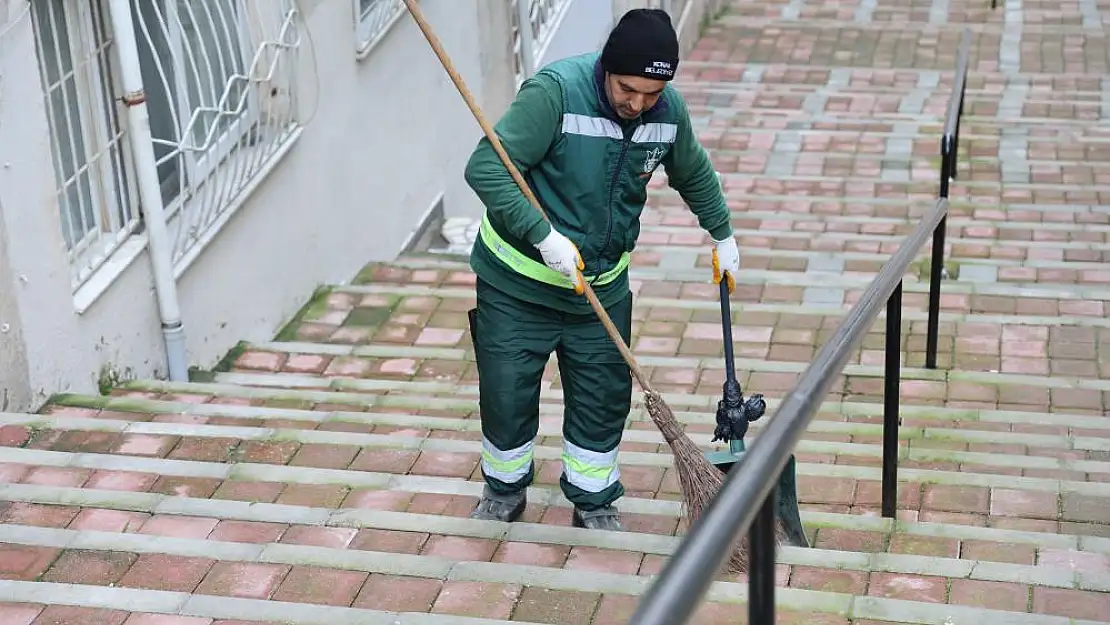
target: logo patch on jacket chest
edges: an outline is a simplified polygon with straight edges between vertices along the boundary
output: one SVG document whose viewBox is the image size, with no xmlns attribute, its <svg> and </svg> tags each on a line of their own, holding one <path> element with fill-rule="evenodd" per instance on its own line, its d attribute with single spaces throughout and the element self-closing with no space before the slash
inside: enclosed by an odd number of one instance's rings
<svg viewBox="0 0 1110 625">
<path fill-rule="evenodd" d="M 643 173 L 648 174 L 652 173 L 659 163 L 665 152 L 660 146 L 648 151 L 643 164 Z"/>
</svg>

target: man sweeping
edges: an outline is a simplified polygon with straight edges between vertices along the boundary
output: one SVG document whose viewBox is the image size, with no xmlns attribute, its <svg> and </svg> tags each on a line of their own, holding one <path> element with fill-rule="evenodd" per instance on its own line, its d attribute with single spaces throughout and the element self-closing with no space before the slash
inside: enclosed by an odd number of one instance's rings
<svg viewBox="0 0 1110 625">
<path fill-rule="evenodd" d="M 677 190 L 715 242 L 714 280 L 738 272 L 739 256 L 720 182 L 706 153 L 694 135 L 685 102 L 670 83 L 678 66 L 678 40 L 668 15 L 661 10 L 634 9 L 622 17 L 601 52 L 572 57 L 547 66 L 526 81 L 494 131 L 550 217 L 550 226 L 529 203 L 485 137 L 481 139 L 466 168 L 465 179 L 487 208 L 470 261 L 477 276 L 477 307 L 470 313 L 478 370 L 483 441 L 482 468 L 486 488 L 471 518 L 512 522 L 526 507 L 526 488 L 534 479 L 533 442 L 538 432 L 541 379 L 550 355 L 556 352 L 564 397 L 561 490 L 574 507 L 574 527 L 621 531 L 620 517 L 614 502 L 624 494 L 618 463 L 618 448 L 631 405 L 632 381 L 629 368 L 582 293 L 587 280 L 626 342 L 631 340 L 632 303 L 627 268 L 636 243 L 649 180 L 658 166 L 665 168 L 670 186 Z"/>
</svg>

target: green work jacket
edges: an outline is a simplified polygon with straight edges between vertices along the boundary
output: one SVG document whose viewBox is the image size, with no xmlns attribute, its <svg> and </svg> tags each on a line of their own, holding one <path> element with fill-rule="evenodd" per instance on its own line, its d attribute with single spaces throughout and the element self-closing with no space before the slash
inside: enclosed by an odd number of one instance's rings
<svg viewBox="0 0 1110 625">
<path fill-rule="evenodd" d="M 555 61 L 524 82 L 515 100 L 494 128 L 498 138 L 540 202 L 555 228 L 577 245 L 585 265 L 584 275 L 606 308 L 628 294 L 627 268 L 640 231 L 639 219 L 647 198 L 647 185 L 655 169 L 664 166 L 670 186 L 678 191 L 701 224 L 717 241 L 732 235 L 730 216 L 719 180 L 706 152 L 694 134 L 684 99 L 669 83 L 655 106 L 634 120 L 622 120 L 610 107 L 604 88 L 604 74 L 597 52 Z M 570 281 L 545 265 L 535 246 L 551 229 L 522 193 L 485 136 L 481 138 L 465 169 L 465 179 L 487 208 L 469 261 L 478 278 L 515 297 L 573 314 L 592 314 L 586 298 L 575 293 Z"/>
</svg>

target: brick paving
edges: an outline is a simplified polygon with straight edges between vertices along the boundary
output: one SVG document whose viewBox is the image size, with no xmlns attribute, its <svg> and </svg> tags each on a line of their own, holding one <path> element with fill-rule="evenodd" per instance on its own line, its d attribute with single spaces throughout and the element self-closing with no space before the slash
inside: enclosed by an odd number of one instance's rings
<svg viewBox="0 0 1110 625">
<path fill-rule="evenodd" d="M 1105 1 L 988 1 L 765 0 L 739 3 L 706 30 L 677 80 L 726 188 L 745 269 L 733 303 L 740 382 L 767 395 L 772 411 L 937 194 L 941 132 L 962 27 L 972 29 L 972 56 L 961 136 L 960 177 L 952 186 L 937 371 L 923 369 L 929 258 L 924 250 L 905 277 L 900 484 L 897 523 L 880 517 L 883 320 L 868 333 L 797 448 L 802 517 L 812 548 L 779 550 L 780 624 L 861 625 L 1001 622 L 1040 625 L 1110 623 L 1110 270 L 1110 132 L 1098 124 L 1110 114 Z M 569 527 L 570 507 L 558 492 L 562 391 L 555 366 L 545 376 L 536 481 L 524 519 L 510 527 L 466 519 L 481 490 L 476 378 L 465 313 L 473 304 L 473 276 L 460 255 L 419 254 L 375 265 L 315 300 L 271 342 L 242 345 L 219 370 L 187 384 L 132 380 L 105 397 L 61 396 L 36 415 L 0 414 L 0 625 L 247 625 L 343 623 L 618 625 L 628 622 L 638 599 L 685 533 L 670 453 L 636 397 L 622 446 L 626 534 L 594 534 Z M 636 296 L 633 349 L 697 444 L 708 450 L 723 375 L 717 291 L 707 280 L 710 248 L 680 198 L 656 176 L 631 273 Z M 693 623 L 745 623 L 745 576 L 720 575 Z"/>
</svg>

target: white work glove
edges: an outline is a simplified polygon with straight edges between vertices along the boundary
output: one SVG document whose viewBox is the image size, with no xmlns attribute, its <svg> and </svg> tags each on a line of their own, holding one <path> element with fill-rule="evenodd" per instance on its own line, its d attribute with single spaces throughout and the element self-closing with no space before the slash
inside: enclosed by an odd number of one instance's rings
<svg viewBox="0 0 1110 625">
<path fill-rule="evenodd" d="M 729 293 L 733 293 L 735 286 L 735 277 L 739 270 L 740 258 L 737 244 L 734 237 L 730 236 L 722 241 L 714 240 L 715 246 L 713 253 L 713 278 L 715 284 L 720 284 L 723 274 L 727 274 Z"/>
<path fill-rule="evenodd" d="M 536 245 L 546 265 L 565 276 L 574 283 L 575 292 L 580 295 L 584 293 L 584 280 L 580 272 L 585 268 L 577 247 L 566 237 L 552 228 L 549 234 Z"/>
</svg>

